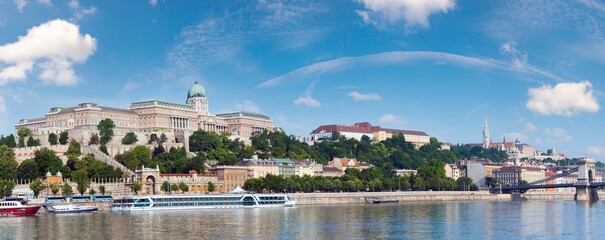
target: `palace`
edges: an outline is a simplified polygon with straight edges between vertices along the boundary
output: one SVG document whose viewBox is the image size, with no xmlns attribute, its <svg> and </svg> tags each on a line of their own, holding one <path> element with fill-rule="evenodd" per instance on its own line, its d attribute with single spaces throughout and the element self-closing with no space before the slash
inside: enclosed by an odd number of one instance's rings
<svg viewBox="0 0 605 240">
<path fill-rule="evenodd" d="M 266 130 L 273 131 L 273 121 L 267 116 L 262 114 L 242 111 L 236 111 L 213 115 L 209 113 L 209 105 L 204 87 L 197 82 L 188 90 L 186 103 L 182 103 L 155 99 L 144 100 L 132 103 L 129 109 L 124 109 L 100 106 L 95 103 L 81 103 L 74 107 L 52 107 L 45 117 L 33 119 L 23 119 L 15 126 L 16 130 L 26 127 L 30 129 L 35 136 L 44 137 L 51 133 L 59 134 L 64 131 L 70 131 L 70 137 L 80 141 L 87 141 L 86 137 L 96 130 L 99 122 L 104 119 L 111 119 L 115 126 L 114 132 L 117 137 L 128 132 L 133 132 L 147 137 L 141 141 L 145 142 L 152 133 L 160 134 L 164 132 L 171 142 L 183 142 L 195 131 L 199 129 L 207 131 L 220 133 L 225 132 L 231 133 L 232 137 L 247 140 L 253 132 Z M 85 134 L 81 133 L 72 134 L 72 130 L 85 130 Z M 79 139 L 74 136 L 80 136 Z M 40 141 L 44 143 L 48 141 Z"/>
</svg>

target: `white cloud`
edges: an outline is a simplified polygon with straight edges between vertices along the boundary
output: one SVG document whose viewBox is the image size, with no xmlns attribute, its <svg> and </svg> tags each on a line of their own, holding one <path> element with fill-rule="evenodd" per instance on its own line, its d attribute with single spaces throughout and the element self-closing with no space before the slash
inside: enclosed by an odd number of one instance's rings
<svg viewBox="0 0 605 240">
<path fill-rule="evenodd" d="M 510 133 L 506 133 L 502 136 L 504 137 L 510 142 L 514 141 L 517 139 L 522 142 L 524 143 L 529 141 L 529 137 L 527 135 L 517 132 L 508 132 Z"/>
<path fill-rule="evenodd" d="M 250 100 L 246 100 L 248 99 L 244 100 L 240 103 L 236 103 L 236 109 L 242 110 L 245 111 L 260 113 L 262 113 L 262 112 L 259 106 L 255 103 Z"/>
<path fill-rule="evenodd" d="M 512 62 L 512 66 L 520 68 L 524 67 L 527 63 L 527 53 L 521 51 L 517 49 L 517 42 L 512 40 L 509 40 L 509 41 L 503 44 L 500 48 L 503 54 L 509 54 L 513 57 Z"/>
<path fill-rule="evenodd" d="M 67 5 L 74 11 L 74 15 L 70 18 L 70 22 L 76 22 L 81 19 L 85 16 L 88 15 L 92 15 L 96 13 L 97 11 L 96 7 L 92 6 L 88 8 L 81 8 L 78 0 L 71 0 Z"/>
<path fill-rule="evenodd" d="M 527 64 L 520 67 L 507 62 L 500 61 L 492 59 L 485 59 L 465 56 L 443 52 L 421 51 L 394 51 L 382 53 L 351 57 L 346 57 L 320 62 L 299 68 L 283 75 L 266 81 L 256 86 L 262 88 L 272 87 L 280 84 L 288 80 L 292 80 L 298 78 L 308 78 L 309 75 L 318 76 L 322 74 L 336 72 L 360 66 L 385 65 L 399 64 L 419 61 L 424 60 L 433 61 L 442 64 L 447 64 L 477 68 L 489 68 L 501 70 L 525 73 L 550 78 L 556 81 L 564 81 L 561 78 L 551 73 Z"/>
<path fill-rule="evenodd" d="M 536 137 L 534 140 L 534 143 L 538 145 L 541 144 L 541 138 L 540 137 Z"/>
<path fill-rule="evenodd" d="M 43 4 L 47 6 L 52 6 L 52 4 L 51 0 L 37 0 L 39 4 L 40 3 Z"/>
<path fill-rule="evenodd" d="M 605 157 L 605 148 L 601 146 L 591 146 L 586 149 L 586 154 L 590 156 L 601 157 Z"/>
<path fill-rule="evenodd" d="M 550 85 L 546 85 L 536 88 L 530 88 L 528 94 L 530 97 L 526 105 L 528 109 L 534 112 L 545 115 L 554 115 L 571 116 L 579 114 L 581 112 L 591 112 L 595 113 L 600 109 L 596 97 L 593 96 L 592 84 L 588 81 L 584 81 L 579 83 L 567 82 L 569 83 L 559 83 L 553 87 Z"/>
<path fill-rule="evenodd" d="M 349 94 L 347 95 L 350 96 L 356 101 L 363 101 L 368 100 L 381 101 L 382 99 L 382 97 L 377 94 L 370 93 L 366 94 L 362 94 L 356 91 L 355 91 L 347 93 Z"/>
<path fill-rule="evenodd" d="M 149 0 L 149 4 L 153 6 L 157 5 L 158 1 L 159 0 Z"/>
<path fill-rule="evenodd" d="M 551 140 L 566 141 L 572 141 L 573 139 L 573 137 L 568 135 L 567 132 L 567 130 L 559 128 L 554 128 L 552 129 L 548 128 L 550 129 L 545 129 L 544 132 Z"/>
<path fill-rule="evenodd" d="M 73 9 L 76 10 L 79 8 L 79 1 L 77 0 L 70 0 L 72 1 L 68 2 L 68 6 Z"/>
<path fill-rule="evenodd" d="M 14 0 L 15 5 L 16 4 L 19 11 L 21 13 L 23 12 L 23 8 L 27 5 L 27 1 L 23 0 Z"/>
<path fill-rule="evenodd" d="M 384 124 L 403 125 L 404 124 L 407 122 L 404 120 L 399 116 L 391 114 L 384 114 L 379 120 L 380 124 Z"/>
<path fill-rule="evenodd" d="M 304 97 L 299 97 L 298 99 L 294 100 L 294 104 L 298 105 L 302 104 L 313 107 L 318 107 L 320 106 L 320 102 L 314 99 L 309 95 L 308 95 Z"/>
<path fill-rule="evenodd" d="M 536 130 L 536 126 L 530 122 L 526 122 L 528 123 L 525 123 L 525 129 L 527 132 L 531 132 Z"/>
<path fill-rule="evenodd" d="M 42 71 L 37 75 L 45 84 L 68 85 L 76 85 L 79 80 L 71 67 L 73 63 L 83 63 L 96 49 L 97 40 L 86 34 L 81 36 L 78 26 L 63 20 L 57 19 L 45 23 L 29 29 L 26 36 L 20 36 L 19 41 L 0 46 L 0 61 L 10 65 L 0 69 L 0 86 L 12 81 L 18 81 L 27 79 L 27 73 L 33 70 L 34 65 Z"/>
<path fill-rule="evenodd" d="M 429 26 L 428 18 L 431 14 L 440 13 L 446 13 L 455 6 L 455 0 L 356 0 L 359 2 L 363 3 L 365 8 L 370 11 L 356 11 L 359 16 L 361 16 L 365 23 L 375 23 L 375 19 L 381 19 L 386 20 L 389 24 L 393 24 L 405 20 L 405 24 L 406 28 L 418 25 L 425 28 Z"/>
<path fill-rule="evenodd" d="M 0 114 L 2 114 L 6 113 L 7 109 L 5 101 L 3 97 L 1 95 L 0 97 Z"/>
</svg>

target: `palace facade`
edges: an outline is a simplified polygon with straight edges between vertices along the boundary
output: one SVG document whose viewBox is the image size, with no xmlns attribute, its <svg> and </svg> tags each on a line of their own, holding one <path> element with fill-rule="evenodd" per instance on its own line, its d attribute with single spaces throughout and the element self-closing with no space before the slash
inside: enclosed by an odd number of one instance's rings
<svg viewBox="0 0 605 240">
<path fill-rule="evenodd" d="M 62 132 L 75 129 L 96 130 L 99 122 L 104 119 L 111 119 L 115 126 L 114 131 L 117 136 L 122 135 L 128 132 L 142 133 L 148 136 L 154 133 L 166 133 L 167 136 L 176 138 L 172 142 L 182 142 L 182 138 L 187 137 L 193 132 L 199 129 L 216 133 L 228 132 L 234 137 L 245 139 L 249 138 L 253 132 L 266 130 L 273 131 L 273 121 L 267 116 L 262 114 L 242 111 L 238 111 L 212 115 L 209 111 L 209 103 L 206 97 L 205 89 L 197 82 L 189 89 L 186 102 L 182 103 L 156 99 L 144 100 L 132 103 L 129 109 L 125 109 L 101 106 L 95 103 L 82 103 L 72 107 L 53 107 L 42 118 L 30 119 L 23 119 L 15 126 L 15 130 L 26 127 L 30 129 L 34 135 L 42 136 L 52 133 L 58 134 Z"/>
</svg>

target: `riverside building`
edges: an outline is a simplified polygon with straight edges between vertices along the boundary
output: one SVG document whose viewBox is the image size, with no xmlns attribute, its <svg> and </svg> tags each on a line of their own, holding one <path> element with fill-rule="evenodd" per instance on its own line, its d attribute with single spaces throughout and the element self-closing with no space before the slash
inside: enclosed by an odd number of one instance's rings
<svg viewBox="0 0 605 240">
<path fill-rule="evenodd" d="M 225 132 L 231 133 L 233 138 L 239 138 L 245 141 L 256 131 L 273 130 L 273 121 L 266 115 L 251 112 L 237 111 L 213 115 L 209 112 L 209 104 L 204 87 L 197 82 L 188 91 L 186 102 L 182 103 L 157 99 L 151 99 L 134 102 L 128 109 L 117 108 L 101 106 L 95 103 L 82 103 L 72 107 L 52 107 L 44 117 L 32 119 L 23 119 L 15 126 L 15 130 L 26 127 L 30 129 L 35 136 L 40 136 L 41 143 L 47 143 L 44 137 L 51 133 L 59 134 L 64 131 L 70 131 L 70 137 L 82 142 L 87 141 L 91 131 L 96 131 L 100 120 L 111 119 L 115 126 L 114 131 L 116 136 L 123 135 L 128 132 L 133 132 L 147 137 L 144 141 L 153 133 L 159 134 L 164 133 L 172 140 L 168 142 L 184 142 L 186 137 L 188 138 L 191 133 L 199 129 L 207 131 L 220 133 Z M 83 130 L 77 133 L 71 134 L 75 130 Z"/>
</svg>

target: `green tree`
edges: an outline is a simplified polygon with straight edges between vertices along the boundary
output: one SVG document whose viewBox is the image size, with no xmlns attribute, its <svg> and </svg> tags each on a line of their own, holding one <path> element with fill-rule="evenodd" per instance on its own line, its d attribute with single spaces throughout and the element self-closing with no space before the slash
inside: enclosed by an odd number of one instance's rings
<svg viewBox="0 0 605 240">
<path fill-rule="evenodd" d="M 458 184 L 458 189 L 461 191 L 470 191 L 473 184 L 473 180 L 469 177 L 459 177 L 456 181 Z"/>
<path fill-rule="evenodd" d="M 17 135 L 19 138 L 19 147 L 25 147 L 24 140 L 25 142 L 25 137 L 32 136 L 33 136 L 30 129 L 26 127 L 22 127 L 24 128 L 19 128 L 17 131 Z"/>
<path fill-rule="evenodd" d="M 207 187 L 208 192 L 213 192 L 217 189 L 214 188 L 216 188 L 214 184 L 210 181 L 209 180 Z"/>
<path fill-rule="evenodd" d="M 91 182 L 85 170 L 77 170 L 71 173 L 72 180 L 73 179 L 77 184 L 77 189 L 80 194 L 83 195 L 89 187 Z"/>
<path fill-rule="evenodd" d="M 333 132 L 332 133 L 332 139 L 336 140 L 340 139 L 341 135 L 339 131 L 335 131 Z"/>
<path fill-rule="evenodd" d="M 122 144 L 129 145 L 136 143 L 139 140 L 134 132 L 128 132 L 122 140 Z"/>
<path fill-rule="evenodd" d="M 0 147 L 0 179 L 15 179 L 17 176 L 17 168 L 18 164 L 15 158 L 15 155 L 13 149 L 5 145 L 1 146 Z"/>
<path fill-rule="evenodd" d="M 57 145 L 58 143 L 58 136 L 54 133 L 50 133 L 48 137 L 48 142 L 49 140 L 50 145 Z"/>
<path fill-rule="evenodd" d="M 41 179 L 37 178 L 39 179 L 37 179 L 29 184 L 29 188 L 33 191 L 34 195 L 37 198 L 39 196 L 40 192 L 44 190 L 46 187 L 47 186 L 43 184 Z"/>
<path fill-rule="evenodd" d="M 101 194 L 101 195 L 105 195 L 106 189 L 107 188 L 103 185 L 100 185 L 98 188 L 98 189 Z"/>
<path fill-rule="evenodd" d="M 167 193 L 170 193 L 170 185 L 168 181 L 164 181 L 162 184 L 161 189 Z"/>
<path fill-rule="evenodd" d="M 179 188 L 182 192 L 188 192 L 189 190 L 189 186 L 183 182 L 181 182 L 180 181 Z"/>
<path fill-rule="evenodd" d="M 157 134 L 154 133 L 150 135 L 149 143 L 152 144 L 158 143 L 160 139 L 158 138 Z"/>
<path fill-rule="evenodd" d="M 64 132 L 66 131 L 62 132 L 61 131 L 59 138 L 59 143 L 62 145 L 66 145 L 68 141 L 69 137 L 68 132 Z"/>
<path fill-rule="evenodd" d="M 160 143 L 165 143 L 168 139 L 165 133 L 162 133 L 160 136 Z"/>
<path fill-rule="evenodd" d="M 30 147 L 36 146 L 40 146 L 40 142 L 39 139 L 36 139 L 32 137 L 29 137 L 29 138 L 27 142 L 27 146 Z"/>
<path fill-rule="evenodd" d="M 69 184 L 65 183 L 62 188 L 62 193 L 63 195 L 68 196 L 72 194 L 73 194 L 73 192 L 72 188 Z"/>
<path fill-rule="evenodd" d="M 114 135 L 113 128 L 115 128 L 115 126 L 112 120 L 108 118 L 105 119 L 100 121 L 97 127 L 99 129 L 100 137 L 100 143 L 103 145 L 109 143 Z"/>
<path fill-rule="evenodd" d="M 414 182 L 413 187 L 415 190 L 424 190 L 425 188 L 424 181 L 422 177 L 418 176 L 414 178 Z"/>
<path fill-rule="evenodd" d="M 96 191 L 92 188 L 90 188 L 89 193 L 91 195 L 97 194 L 96 193 Z"/>
<path fill-rule="evenodd" d="M 53 195 L 56 195 L 60 190 L 59 186 L 55 183 L 51 183 L 49 186 L 50 189 Z"/>
<path fill-rule="evenodd" d="M 138 194 L 138 193 L 142 188 L 142 183 L 138 181 L 134 181 L 131 186 L 131 189 L 136 193 L 134 194 Z"/>
<path fill-rule="evenodd" d="M 22 162 L 19 166 L 17 170 L 17 175 L 18 179 L 22 179 L 33 180 L 37 178 L 37 177 L 41 177 L 39 173 L 39 168 L 35 160 L 33 159 L 27 159 Z"/>
<path fill-rule="evenodd" d="M 171 191 L 176 192 L 180 191 L 179 190 L 179 186 L 175 183 L 173 184 L 171 184 Z"/>
<path fill-rule="evenodd" d="M 35 156 L 34 159 L 38 166 L 38 170 L 39 174 L 38 176 L 44 176 L 46 172 L 51 172 L 52 175 L 62 168 L 63 164 L 62 160 L 58 157 L 57 157 L 55 152 L 50 149 L 46 148 L 41 148 L 43 149 L 36 150 L 34 153 Z M 65 175 L 63 176 L 66 177 L 65 172 L 61 172 Z"/>
<path fill-rule="evenodd" d="M 525 180 L 520 180 L 519 182 L 519 186 L 528 184 L 529 183 Z M 528 191 L 528 189 L 522 189 L 518 192 L 523 193 L 524 193 Z"/>
<path fill-rule="evenodd" d="M 5 137 L 4 136 L 0 136 L 0 146 L 5 145 L 12 148 L 16 148 L 17 146 L 15 140 L 15 138 L 13 134 L 10 135 Z"/>
<path fill-rule="evenodd" d="M 12 192 L 16 184 L 14 181 L 6 180 L 0 180 L 0 198 L 6 197 L 10 197 L 12 194 Z"/>
<path fill-rule="evenodd" d="M 99 148 L 100 151 L 108 155 L 109 155 L 106 145 L 102 144 L 101 144 Z"/>
<path fill-rule="evenodd" d="M 74 155 L 78 156 L 81 155 L 81 145 L 74 139 L 72 139 L 69 144 L 68 150 L 65 153 L 65 155 L 70 156 L 70 155 Z"/>
<path fill-rule="evenodd" d="M 91 133 L 91 136 L 89 140 L 89 145 L 94 145 L 99 144 L 99 135 L 97 133 L 93 133 L 92 135 Z"/>
</svg>

